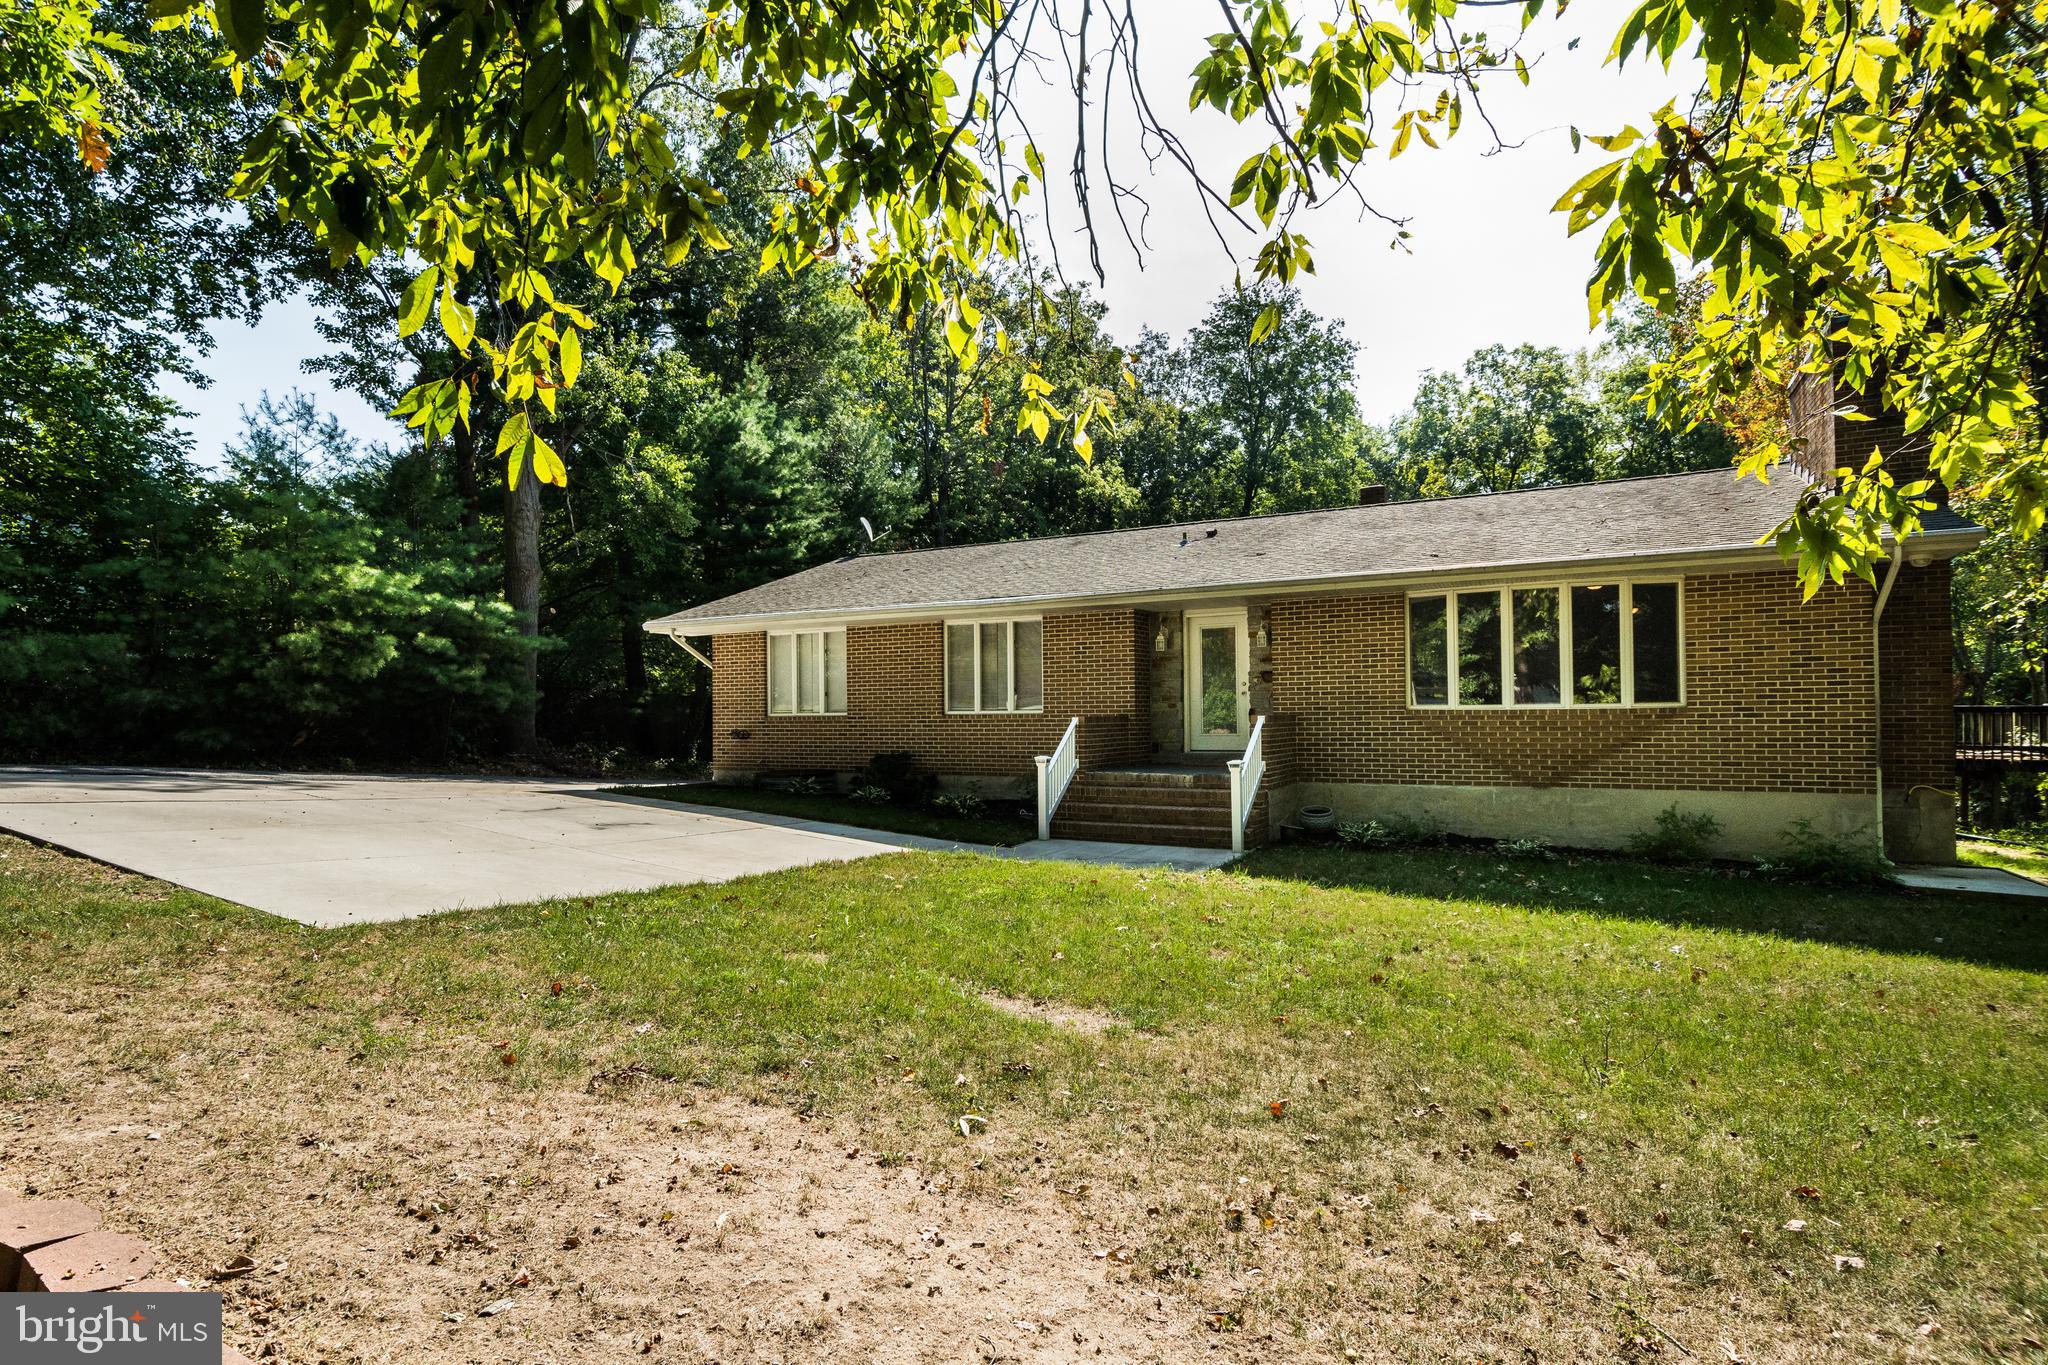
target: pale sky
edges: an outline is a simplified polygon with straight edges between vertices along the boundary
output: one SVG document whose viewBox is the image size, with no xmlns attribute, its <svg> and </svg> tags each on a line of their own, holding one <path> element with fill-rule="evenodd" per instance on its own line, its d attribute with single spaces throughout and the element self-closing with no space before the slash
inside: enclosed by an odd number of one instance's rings
<svg viewBox="0 0 2048 1365">
<path fill-rule="evenodd" d="M 1359 346 L 1358 393 L 1367 419 L 1384 422 L 1405 407 L 1423 370 L 1457 368 L 1472 351 L 1497 342 L 1579 347 L 1590 342 L 1583 288 L 1598 232 L 1568 238 L 1552 203 L 1604 153 L 1588 144 L 1574 156 L 1567 128 L 1610 133 L 1689 91 L 1691 82 L 1637 61 L 1622 72 L 1604 60 L 1632 0 L 1578 0 L 1561 21 L 1539 20 L 1521 48 L 1534 70 L 1526 90 L 1508 73 L 1485 86 L 1487 112 L 1510 147 L 1495 152 L 1482 121 L 1469 113 L 1457 138 L 1435 151 L 1416 143 L 1391 163 L 1372 151 L 1359 181 L 1381 212 L 1409 219 L 1407 251 L 1389 250 L 1392 228 L 1359 214 L 1355 201 L 1332 203 L 1296 221 L 1312 241 L 1318 275 L 1300 282 L 1310 307 L 1340 321 Z M 1110 331 L 1127 343 L 1146 325 L 1181 336 L 1232 279 L 1235 267 L 1208 228 L 1180 169 L 1165 160 L 1148 176 L 1131 140 L 1123 137 L 1118 171 L 1152 201 L 1142 269 L 1097 201 Z M 259 325 L 215 327 L 216 348 L 204 365 L 212 387 L 166 384 L 171 395 L 191 411 L 197 456 L 209 460 L 239 431 L 239 412 L 265 393 L 304 388 L 362 439 L 391 440 L 400 428 L 358 399 L 301 370 L 299 362 L 321 350 L 308 305 L 295 299 L 270 310 Z M 1137 0 L 1152 108 L 1175 125 L 1219 188 L 1264 138 L 1211 111 L 1187 112 L 1188 74 L 1218 24 L 1217 10 L 1198 0 Z M 1054 191 L 1053 223 L 1069 278 L 1090 278 L 1071 196 L 1063 191 L 1074 120 L 1070 91 L 1019 94 L 1031 115 Z M 1518 10 L 1477 11 L 1498 35 L 1512 30 Z M 1248 257 L 1256 238 L 1234 244 Z"/>
</svg>

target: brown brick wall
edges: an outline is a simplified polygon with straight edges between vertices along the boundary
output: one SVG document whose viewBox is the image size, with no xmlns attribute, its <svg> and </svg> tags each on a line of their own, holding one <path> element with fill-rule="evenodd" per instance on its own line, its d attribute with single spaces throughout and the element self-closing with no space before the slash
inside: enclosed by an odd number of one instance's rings
<svg viewBox="0 0 2048 1365">
<path fill-rule="evenodd" d="M 1880 625 L 1881 705 L 1883 716 L 1883 776 L 1887 788 L 1895 791 L 1919 784 L 1950 791 L 1955 786 L 1954 673 L 1951 607 L 1951 564 L 1941 561 L 1923 568 L 1901 567 Z"/>
<path fill-rule="evenodd" d="M 1083 766 L 1139 761 L 1150 749 L 1148 641 L 1138 611 L 1116 610 L 1044 617 L 1044 709 L 1042 713 L 953 715 L 944 710 L 943 623 L 937 622 L 848 627 L 846 716 L 769 716 L 766 709 L 765 635 L 720 635 L 713 643 L 713 768 L 718 773 L 852 772 L 879 752 L 908 751 L 934 772 L 950 776 L 1027 779 L 1035 773 L 1034 757 L 1053 750 L 1071 717 L 1083 717 L 1079 739 Z"/>
<path fill-rule="evenodd" d="M 1803 605 L 1795 575 L 1776 571 L 1688 576 L 1685 586 L 1686 705 L 1671 708 L 1421 709 L 1406 705 L 1404 595 L 1392 593 L 1285 600 L 1273 604 L 1274 710 L 1289 721 L 1287 768 L 1302 781 L 1852 793 L 1874 791 L 1868 588 L 1829 589 Z"/>
<path fill-rule="evenodd" d="M 1931 442 L 1925 433 L 1907 434 L 1903 419 L 1880 404 L 1875 383 L 1866 394 L 1843 388 L 1826 375 L 1799 375 L 1787 393 L 1795 442 L 1793 460 L 1815 479 L 1831 481 L 1836 468 L 1860 469 L 1874 452 L 1883 452 L 1887 472 L 1901 485 L 1930 477 Z M 1938 505 L 1947 505 L 1947 491 L 1938 481 L 1928 494 Z M 1850 420 L 1837 414 L 1837 409 L 1854 407 L 1864 420 Z"/>
<path fill-rule="evenodd" d="M 1399 592 L 1281 599 L 1270 604 L 1270 702 L 1266 738 L 1269 787 L 1295 781 L 1862 794 L 1875 790 L 1869 587 L 1827 588 L 1805 603 L 1793 573 L 1773 570 L 1688 576 L 1684 583 L 1686 704 L 1671 708 L 1411 709 L 1406 705 L 1405 596 Z M 1028 780 L 1035 755 L 1050 752 L 1071 716 L 1080 715 L 1083 766 L 1148 761 L 1153 755 L 1153 615 L 1129 609 L 1045 617 L 1045 710 L 1033 715 L 947 715 L 943 706 L 942 624 L 935 622 L 848 629 L 847 716 L 767 716 L 763 635 L 723 636 L 714 641 L 714 768 L 721 773 L 851 772 L 880 752 L 909 750 L 934 771 L 951 776 Z M 1948 566 L 1903 569 L 1884 618 L 1885 784 L 1953 787 Z"/>
</svg>

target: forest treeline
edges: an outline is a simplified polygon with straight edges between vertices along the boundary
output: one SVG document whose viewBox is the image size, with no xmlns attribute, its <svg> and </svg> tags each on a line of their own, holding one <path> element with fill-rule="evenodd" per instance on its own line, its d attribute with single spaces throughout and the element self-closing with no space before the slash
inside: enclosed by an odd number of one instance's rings
<svg viewBox="0 0 2048 1365">
<path fill-rule="evenodd" d="M 209 322 L 248 318 L 297 290 L 318 303 L 329 348 L 314 367 L 387 411 L 421 377 L 477 370 L 428 327 L 401 341 L 390 324 L 404 276 L 330 259 L 297 230 L 228 204 L 225 154 L 252 113 L 181 34 L 156 34 L 132 71 L 114 163 L 97 178 L 60 149 L 0 158 L 0 689 L 0 758 L 448 764 L 534 751 L 598 763 L 617 755 L 695 757 L 709 725 L 704 669 L 640 623 L 834 556 L 1346 504 L 1369 482 L 1413 498 L 1728 465 L 1747 427 L 1776 421 L 1773 404 L 1685 434 L 1663 431 L 1633 398 L 1652 364 L 1683 343 L 1685 321 L 1629 313 L 1585 352 L 1496 345 L 1421 381 L 1408 409 L 1384 426 L 1363 419 L 1353 390 L 1358 366 L 1377 363 L 1290 290 L 1224 292 L 1187 336 L 1112 337 L 1089 291 L 997 278 L 975 300 L 1012 343 L 956 356 L 938 316 L 890 327 L 869 316 L 833 261 L 794 275 L 758 271 L 760 244 L 790 177 L 769 158 L 739 162 L 705 129 L 686 139 L 727 197 L 720 220 L 733 248 L 644 267 L 596 309 L 577 382 L 548 431 L 571 476 L 524 508 L 506 496 L 503 464 L 471 438 L 363 449 L 296 392 L 261 404 L 229 450 L 194 450 L 161 381 L 199 372 Z M 1114 419 L 1093 428 L 1093 459 L 1019 428 L 1019 379 L 1032 366 L 1072 401 L 1104 400 Z M 495 431 L 487 383 L 475 384 L 475 431 Z M 1253 319 L 1277 303 L 1281 325 L 1253 345 Z M 2017 592 L 2040 581 L 2018 550 Z M 491 327 L 488 287 L 468 300 Z"/>
</svg>

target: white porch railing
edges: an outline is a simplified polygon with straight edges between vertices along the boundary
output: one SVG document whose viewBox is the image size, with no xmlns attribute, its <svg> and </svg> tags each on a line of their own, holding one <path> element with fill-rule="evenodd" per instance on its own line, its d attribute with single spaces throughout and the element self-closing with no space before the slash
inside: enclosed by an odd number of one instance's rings
<svg viewBox="0 0 2048 1365">
<path fill-rule="evenodd" d="M 1262 734 L 1265 717 L 1260 715 L 1254 723 L 1242 758 L 1228 761 L 1231 801 L 1231 847 L 1234 855 L 1243 855 L 1246 825 L 1250 809 L 1256 799 L 1265 768 L 1262 746 Z"/>
<path fill-rule="evenodd" d="M 1073 717 L 1051 755 L 1036 757 L 1039 838 L 1050 839 L 1053 814 L 1078 770 L 1078 717 Z"/>
</svg>

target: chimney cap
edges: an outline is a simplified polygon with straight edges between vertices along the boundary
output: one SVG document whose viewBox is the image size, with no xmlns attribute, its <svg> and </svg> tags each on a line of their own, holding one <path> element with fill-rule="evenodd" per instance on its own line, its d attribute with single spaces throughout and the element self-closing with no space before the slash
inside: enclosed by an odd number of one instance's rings
<svg viewBox="0 0 2048 1365">
<path fill-rule="evenodd" d="M 1386 485 L 1381 483 L 1364 484 L 1358 491 L 1358 505 L 1375 505 L 1389 502 L 1389 491 Z"/>
</svg>

